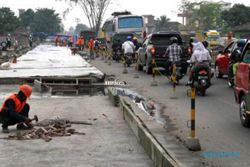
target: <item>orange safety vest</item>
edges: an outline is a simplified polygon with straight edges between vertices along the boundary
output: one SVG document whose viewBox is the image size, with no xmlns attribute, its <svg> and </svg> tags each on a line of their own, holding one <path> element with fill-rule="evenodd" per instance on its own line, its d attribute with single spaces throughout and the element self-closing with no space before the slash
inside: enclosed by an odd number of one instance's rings
<svg viewBox="0 0 250 167">
<path fill-rule="evenodd" d="M 2 110 L 4 107 L 7 100 L 12 99 L 15 103 L 15 111 L 19 113 L 21 112 L 26 103 L 26 100 L 25 102 L 21 102 L 17 97 L 17 94 L 15 93 L 13 94 L 5 100 L 0 110 L 1 113 L 2 111 Z"/>
<path fill-rule="evenodd" d="M 94 41 L 92 40 L 91 39 L 88 43 L 88 47 L 91 49 L 93 49 L 94 45 Z"/>
<path fill-rule="evenodd" d="M 77 41 L 78 46 L 79 45 L 83 45 L 84 44 L 84 40 L 82 38 L 78 38 Z"/>
</svg>

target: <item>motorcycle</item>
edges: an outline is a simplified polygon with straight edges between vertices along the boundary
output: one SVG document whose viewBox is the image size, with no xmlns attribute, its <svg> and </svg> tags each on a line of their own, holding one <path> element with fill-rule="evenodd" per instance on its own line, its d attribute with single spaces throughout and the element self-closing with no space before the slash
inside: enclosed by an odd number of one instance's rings
<svg viewBox="0 0 250 167">
<path fill-rule="evenodd" d="M 196 89 L 197 94 L 198 94 L 202 96 L 205 96 L 206 92 L 206 90 L 210 87 L 211 83 L 210 84 L 210 79 L 213 75 L 212 73 L 210 78 L 209 76 L 210 74 L 209 75 L 210 66 L 208 64 L 204 63 L 202 63 L 198 68 L 197 66 L 197 70 L 193 73 L 192 74 L 192 80 L 191 87 Z"/>
<path fill-rule="evenodd" d="M 119 62 L 121 60 L 123 53 L 122 54 L 122 49 L 119 47 L 118 47 L 114 49 L 113 52 L 113 60 L 116 60 L 114 61 Z"/>
</svg>

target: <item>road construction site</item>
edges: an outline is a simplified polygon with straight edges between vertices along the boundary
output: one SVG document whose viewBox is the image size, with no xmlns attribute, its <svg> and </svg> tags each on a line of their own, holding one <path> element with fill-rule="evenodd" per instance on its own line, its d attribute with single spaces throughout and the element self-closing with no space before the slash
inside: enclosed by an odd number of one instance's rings
<svg viewBox="0 0 250 167">
<path fill-rule="evenodd" d="M 197 154 L 189 151 L 184 147 L 183 143 L 174 136 L 167 134 L 172 127 L 170 120 L 161 115 L 161 107 L 157 105 L 154 101 L 143 97 L 127 89 L 116 89 L 113 85 L 129 88 L 125 81 L 118 81 L 111 76 L 107 77 L 110 80 L 105 82 L 105 74 L 90 64 L 78 55 L 72 55 L 69 49 L 62 47 L 58 47 L 41 45 L 23 55 L 17 59 L 17 63 L 12 63 L 5 69 L 0 71 L 0 101 L 3 102 L 6 97 L 12 93 L 18 91 L 18 84 L 25 83 L 31 84 L 35 90 L 28 102 L 31 106 L 30 117 L 37 115 L 39 120 L 33 131 L 17 131 L 15 126 L 10 127 L 11 134 L 7 135 L 1 133 L 0 137 L 2 141 L 0 147 L 4 153 L 0 157 L 1 164 L 4 166 L 61 166 L 96 166 L 100 167 L 115 166 L 181 166 L 206 166 L 201 157 Z M 98 87 L 97 91 L 83 95 L 78 91 L 81 89 L 88 90 L 94 87 Z M 53 120 L 52 124 L 45 126 L 38 126 L 41 121 L 49 119 Z M 56 120 L 66 120 L 68 122 L 59 126 Z M 70 124 L 69 122 L 79 122 Z"/>
</svg>

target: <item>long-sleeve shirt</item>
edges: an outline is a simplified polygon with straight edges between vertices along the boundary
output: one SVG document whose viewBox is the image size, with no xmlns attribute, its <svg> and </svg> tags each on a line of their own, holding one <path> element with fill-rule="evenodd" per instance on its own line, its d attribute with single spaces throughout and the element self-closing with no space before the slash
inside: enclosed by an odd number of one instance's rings
<svg viewBox="0 0 250 167">
<path fill-rule="evenodd" d="M 16 105 L 15 107 L 15 102 L 11 99 L 7 99 L 9 100 L 6 100 L 4 108 L 6 111 L 4 112 L 8 112 L 7 117 L 8 117 L 18 122 L 22 122 L 26 121 L 27 118 L 20 114 L 15 111 Z"/>
</svg>

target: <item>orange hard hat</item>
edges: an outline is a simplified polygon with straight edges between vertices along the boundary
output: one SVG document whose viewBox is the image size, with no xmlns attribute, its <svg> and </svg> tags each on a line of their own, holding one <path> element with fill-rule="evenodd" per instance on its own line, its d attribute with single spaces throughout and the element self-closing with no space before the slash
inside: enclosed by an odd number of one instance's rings
<svg viewBox="0 0 250 167">
<path fill-rule="evenodd" d="M 19 86 L 19 90 L 23 92 L 26 97 L 29 98 L 31 96 L 32 92 L 32 87 L 26 84 L 21 85 Z"/>
</svg>

